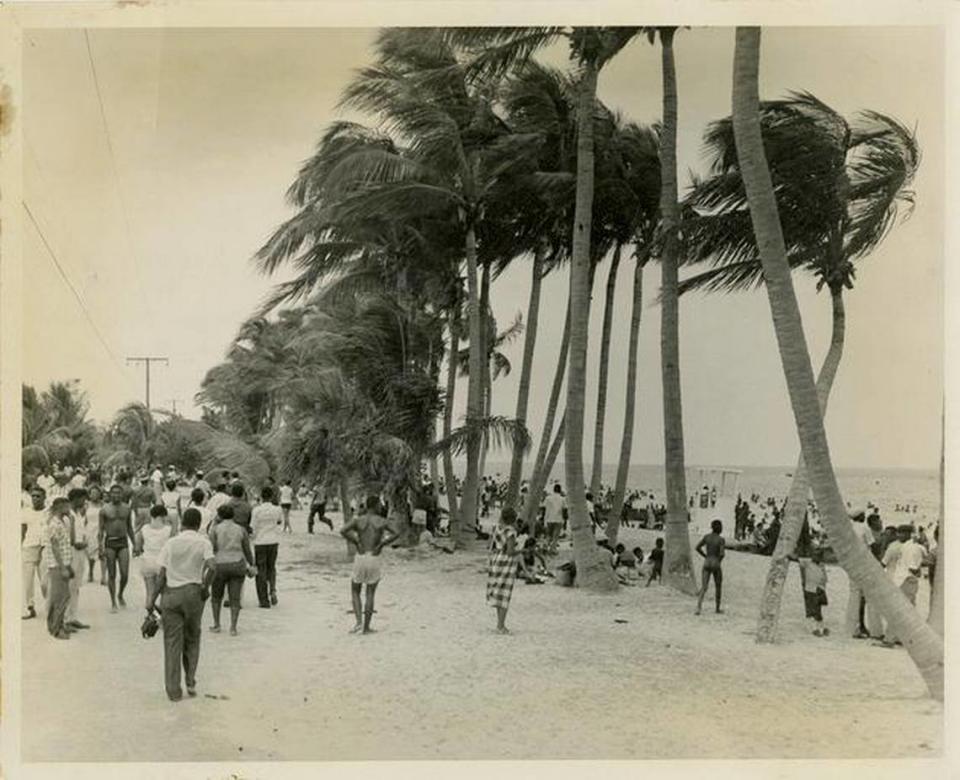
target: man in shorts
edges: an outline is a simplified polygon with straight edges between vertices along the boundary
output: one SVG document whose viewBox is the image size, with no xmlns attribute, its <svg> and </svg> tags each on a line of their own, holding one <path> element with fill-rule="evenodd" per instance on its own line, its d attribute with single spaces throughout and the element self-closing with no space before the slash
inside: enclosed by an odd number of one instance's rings
<svg viewBox="0 0 960 780">
<path fill-rule="evenodd" d="M 341 536 L 356 545 L 357 551 L 353 563 L 351 591 L 356 624 L 350 632 L 368 634 L 373 632 L 370 625 L 374 608 L 374 600 L 376 589 L 381 577 L 380 554 L 383 548 L 397 539 L 399 534 L 389 527 L 387 519 L 381 516 L 378 512 L 380 502 L 376 496 L 368 496 L 364 514 L 355 517 L 341 528 Z M 366 586 L 366 604 L 361 604 L 361 589 Z"/>
<path fill-rule="evenodd" d="M 720 520 L 713 520 L 711 524 L 711 533 L 705 535 L 695 547 L 696 551 L 705 559 L 702 570 L 702 582 L 695 614 L 700 615 L 705 594 L 711 577 L 713 577 L 715 588 L 715 610 L 717 614 L 721 614 L 722 576 L 722 561 L 725 554 L 725 541 L 722 535 L 722 524 Z"/>
<path fill-rule="evenodd" d="M 113 485 L 109 492 L 109 501 L 101 510 L 99 540 L 100 553 L 107 565 L 108 579 L 108 588 L 111 600 L 111 612 L 116 614 L 118 601 L 120 606 L 126 606 L 123 596 L 128 581 L 129 569 L 130 546 L 136 547 L 132 519 L 132 511 L 130 506 L 122 501 L 123 491 L 119 485 Z M 119 563 L 120 577 L 119 594 L 116 585 L 116 571 Z"/>
</svg>

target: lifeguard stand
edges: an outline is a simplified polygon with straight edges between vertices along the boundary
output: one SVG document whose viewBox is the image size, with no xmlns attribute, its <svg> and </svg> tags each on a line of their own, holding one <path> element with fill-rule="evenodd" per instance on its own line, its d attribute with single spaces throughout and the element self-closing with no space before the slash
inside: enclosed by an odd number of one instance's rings
<svg viewBox="0 0 960 780">
<path fill-rule="evenodd" d="M 710 533 L 710 523 L 715 519 L 719 519 L 723 524 L 725 534 L 732 535 L 734 529 L 736 501 L 739 487 L 740 470 L 716 467 L 689 468 L 688 473 L 690 494 L 693 498 L 693 507 L 688 505 L 691 515 L 690 532 L 692 536 Z"/>
</svg>

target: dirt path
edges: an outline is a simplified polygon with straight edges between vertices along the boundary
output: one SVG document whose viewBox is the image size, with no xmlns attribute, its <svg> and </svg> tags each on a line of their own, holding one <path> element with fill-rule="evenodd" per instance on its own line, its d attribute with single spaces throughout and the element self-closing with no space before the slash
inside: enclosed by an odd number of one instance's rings
<svg viewBox="0 0 960 780">
<path fill-rule="evenodd" d="M 252 582 L 248 582 L 238 636 L 204 634 L 198 678 L 200 697 L 171 705 L 162 691 L 162 637 L 140 638 L 143 590 L 139 575 L 133 574 L 125 612 L 109 615 L 106 589 L 85 584 L 80 615 L 95 627 L 64 643 L 50 639 L 39 620 L 23 624 L 23 757 L 25 761 L 177 761 L 490 758 L 889 757 L 939 755 L 942 742 L 942 708 L 925 697 L 925 688 L 903 650 L 883 650 L 836 636 L 822 640 L 805 634 L 796 571 L 787 584 L 783 645 L 760 648 L 753 643 L 752 628 L 767 559 L 731 552 L 726 565 L 727 615 L 694 617 L 692 601 L 658 587 L 629 587 L 612 596 L 596 596 L 551 585 L 517 585 L 509 619 L 514 635 L 496 636 L 492 611 L 484 603 L 483 550 L 447 555 L 433 551 L 387 551 L 376 620 L 377 635 L 350 636 L 349 566 L 342 540 L 322 526 L 319 535 L 293 534 L 280 549 L 277 609 L 258 610 Z M 838 634 L 848 587 L 842 571 L 831 568 L 829 622 Z M 653 535 L 627 530 L 627 543 L 637 537 L 647 548 Z M 62 707 L 47 704 L 55 694 Z"/>
</svg>

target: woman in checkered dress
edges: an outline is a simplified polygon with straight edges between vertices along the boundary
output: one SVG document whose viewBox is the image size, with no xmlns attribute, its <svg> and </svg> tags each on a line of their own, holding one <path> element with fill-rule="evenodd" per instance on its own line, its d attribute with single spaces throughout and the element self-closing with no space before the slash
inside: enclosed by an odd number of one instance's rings
<svg viewBox="0 0 960 780">
<path fill-rule="evenodd" d="M 497 632 L 503 634 L 510 633 L 505 625 L 506 617 L 518 569 L 517 535 L 515 525 L 517 518 L 515 510 L 509 506 L 502 510 L 499 522 L 493 535 L 488 566 L 488 576 L 486 596 L 487 603 L 497 609 Z"/>
</svg>

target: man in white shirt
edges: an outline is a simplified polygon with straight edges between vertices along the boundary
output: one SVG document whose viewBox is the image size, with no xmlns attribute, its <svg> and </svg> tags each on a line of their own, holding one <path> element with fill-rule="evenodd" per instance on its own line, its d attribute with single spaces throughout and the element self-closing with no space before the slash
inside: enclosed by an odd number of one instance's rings
<svg viewBox="0 0 960 780">
<path fill-rule="evenodd" d="M 227 485 L 225 480 L 221 480 L 216 486 L 216 490 L 206 503 L 206 508 L 211 518 L 216 518 L 218 509 L 222 505 L 228 503 L 231 499 L 227 491 Z"/>
<path fill-rule="evenodd" d="M 198 533 L 201 517 L 197 509 L 190 507 L 184 511 L 180 533 L 165 543 L 158 556 L 159 571 L 157 587 L 147 608 L 150 614 L 156 609 L 157 593 L 162 593 L 161 605 L 165 662 L 165 685 L 168 698 L 173 702 L 180 701 L 183 695 L 181 684 L 181 664 L 188 694 L 192 697 L 196 696 L 196 672 L 199 658 L 203 607 L 209 595 L 209 584 L 213 574 L 214 551 L 209 538 Z"/>
<path fill-rule="evenodd" d="M 544 523 L 546 527 L 548 543 L 553 544 L 558 541 L 564 520 L 564 513 L 567 507 L 560 484 L 555 484 L 552 492 L 546 496 L 542 504 L 544 511 Z"/>
<path fill-rule="evenodd" d="M 888 547 L 883 559 L 883 564 L 894 583 L 904 594 L 911 603 L 915 606 L 924 554 L 923 547 L 913 540 L 913 526 L 905 524 L 897 528 L 898 539 Z M 881 644 L 887 648 L 900 643 L 888 626 Z"/>
<path fill-rule="evenodd" d="M 89 629 L 89 625 L 82 622 L 78 619 L 80 588 L 84 579 L 83 574 L 87 562 L 86 547 L 86 515 L 87 493 L 84 488 L 72 488 L 67 497 L 70 503 L 69 528 L 72 551 L 71 563 L 74 573 L 68 584 L 69 598 L 65 616 L 65 627 L 72 629 Z"/>
<path fill-rule="evenodd" d="M 252 541 L 254 547 L 255 563 L 257 569 L 256 584 L 259 606 L 264 609 L 278 604 L 276 588 L 276 564 L 281 533 L 283 510 L 272 502 L 275 493 L 271 487 L 264 487 L 261 493 L 262 502 L 253 508 L 251 521 Z"/>
<path fill-rule="evenodd" d="M 30 492 L 32 506 L 21 511 L 21 553 L 22 567 L 23 619 L 36 618 L 37 614 L 35 607 L 35 584 L 41 577 L 42 528 L 46 518 L 45 506 L 46 496 L 45 490 L 37 484 Z"/>
<path fill-rule="evenodd" d="M 866 612 L 866 603 L 863 591 L 851 580 L 850 586 L 846 617 L 848 631 L 854 638 L 859 639 L 869 638 L 870 634 L 865 622 Z M 866 522 L 866 511 L 861 508 L 851 513 L 852 527 L 855 535 L 868 551 L 874 540 L 873 534 Z"/>
</svg>

